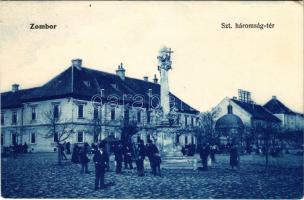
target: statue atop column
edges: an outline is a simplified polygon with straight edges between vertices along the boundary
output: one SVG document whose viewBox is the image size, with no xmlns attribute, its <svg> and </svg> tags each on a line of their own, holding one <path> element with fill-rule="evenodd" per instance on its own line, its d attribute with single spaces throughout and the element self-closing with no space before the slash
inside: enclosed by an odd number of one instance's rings
<svg viewBox="0 0 304 200">
<path fill-rule="evenodd" d="M 172 67 L 171 68 L 172 63 L 171 58 L 171 53 L 173 53 L 173 51 L 171 51 L 171 48 L 163 47 L 159 52 L 159 54 L 157 58 L 158 60 L 158 70 L 160 71 L 160 75 L 161 95 L 161 106 L 163 114 L 162 118 L 162 122 L 164 123 L 168 123 L 169 121 L 168 116 L 170 112 L 169 93 L 168 70 L 169 71 Z"/>
</svg>

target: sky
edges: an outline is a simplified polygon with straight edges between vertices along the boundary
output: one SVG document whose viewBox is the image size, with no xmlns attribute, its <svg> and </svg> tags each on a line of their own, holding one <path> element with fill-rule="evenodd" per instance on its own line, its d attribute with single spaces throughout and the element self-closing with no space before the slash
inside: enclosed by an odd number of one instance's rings
<svg viewBox="0 0 304 200">
<path fill-rule="evenodd" d="M 303 8 L 300 3 L 292 2 L 176 2 L 97 2 L 56 2 L 29 2 L 1 2 L 0 11 L 0 28 L 1 92 L 10 90 L 12 84 L 19 83 L 21 89 L 42 85 L 57 75 L 71 65 L 71 60 L 75 58 L 82 58 L 84 66 L 103 71 L 114 73 L 118 65 L 123 61 L 128 76 L 142 79 L 146 75 L 151 81 L 155 73 L 159 77 L 157 69 L 157 59 L 158 51 L 164 46 L 170 47 L 174 52 L 172 56 L 172 69 L 169 73 L 169 87 L 172 92 L 195 108 L 201 111 L 206 111 L 217 105 L 223 98 L 237 96 L 237 89 L 244 89 L 251 92 L 253 100 L 260 104 L 264 104 L 274 95 L 294 111 L 303 112 Z M 221 29 L 221 23 L 254 23 L 274 23 L 274 29 Z M 57 24 L 56 30 L 30 30 L 30 23 L 41 24 Z"/>
</svg>

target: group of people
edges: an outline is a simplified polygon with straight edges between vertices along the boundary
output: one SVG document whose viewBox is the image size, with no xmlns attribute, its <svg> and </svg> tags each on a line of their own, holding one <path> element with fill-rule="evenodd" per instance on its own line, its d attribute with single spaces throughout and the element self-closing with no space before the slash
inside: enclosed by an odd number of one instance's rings
<svg viewBox="0 0 304 200">
<path fill-rule="evenodd" d="M 202 170 L 208 170 L 208 165 L 211 165 L 212 162 L 215 162 L 215 155 L 217 147 L 214 145 L 210 146 L 208 143 L 204 143 L 201 147 L 199 151 L 200 156 L 202 164 Z M 230 162 L 229 162 L 232 169 L 240 167 L 239 166 L 240 161 L 239 159 L 239 155 L 237 147 L 238 146 L 234 144 L 230 144 L 229 146 Z"/>
<path fill-rule="evenodd" d="M 30 152 L 28 151 L 28 147 L 29 148 L 26 142 L 23 143 L 25 144 L 16 144 L 16 143 L 8 147 L 3 148 L 3 154 L 1 155 L 8 156 L 13 156 L 11 157 L 16 158 L 18 154 L 22 154 Z"/>
<path fill-rule="evenodd" d="M 144 176 L 144 161 L 147 156 L 150 163 L 151 173 L 155 176 L 161 176 L 161 172 L 160 168 L 161 160 L 157 146 L 153 144 L 152 140 L 148 140 L 146 146 L 143 140 L 139 140 L 136 144 L 124 144 L 121 140 L 113 146 L 113 151 L 115 159 L 115 171 L 118 175 L 122 173 L 122 167 L 124 162 L 125 169 L 133 169 L 133 161 L 135 160 L 137 172 L 137 176 Z M 74 145 L 71 158 L 71 161 L 76 164 L 80 164 L 81 168 L 80 173 L 91 173 L 88 169 L 88 164 L 90 161 L 89 154 L 93 154 L 93 161 L 95 165 L 95 190 L 106 187 L 104 180 L 104 176 L 106 172 L 110 169 L 109 162 L 109 154 L 107 146 L 109 144 L 105 141 L 102 141 L 98 144 L 94 143 L 90 146 L 87 142 L 81 147 L 76 144 Z M 64 156 L 64 149 L 60 149 L 63 151 Z"/>
<path fill-rule="evenodd" d="M 149 160 L 151 169 L 152 169 L 152 174 L 155 176 L 161 176 L 160 168 L 161 160 L 157 146 L 153 144 L 152 140 L 148 140 L 146 145 L 144 145 L 144 141 L 139 139 L 138 143 L 133 145 L 129 143 L 130 144 L 124 144 L 120 141 L 114 146 L 114 150 L 115 160 L 116 170 L 115 170 L 118 174 L 122 172 L 122 162 L 124 162 L 125 168 L 126 169 L 133 169 L 133 158 L 136 162 L 136 167 L 138 176 L 144 176 L 144 160 L 146 156 Z"/>
</svg>

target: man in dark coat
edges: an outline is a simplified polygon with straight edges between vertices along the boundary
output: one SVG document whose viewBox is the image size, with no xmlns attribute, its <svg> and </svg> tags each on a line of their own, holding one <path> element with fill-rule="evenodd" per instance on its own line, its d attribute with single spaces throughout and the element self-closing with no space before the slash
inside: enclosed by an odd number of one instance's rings
<svg viewBox="0 0 304 200">
<path fill-rule="evenodd" d="M 152 140 L 148 140 L 147 142 L 148 142 L 146 146 L 146 150 L 147 156 L 149 160 L 151 169 L 152 169 L 152 174 L 154 174 L 155 176 L 156 172 L 156 167 L 154 162 L 154 158 L 155 154 L 159 153 L 158 149 L 155 144 L 152 143 Z"/>
<path fill-rule="evenodd" d="M 200 157 L 202 161 L 203 169 L 204 170 L 208 170 L 208 158 L 210 151 L 209 145 L 207 144 L 203 144 L 203 145 L 200 152 Z"/>
<path fill-rule="evenodd" d="M 70 146 L 70 142 L 67 142 L 66 145 L 66 150 L 67 154 L 71 154 Z"/>
<path fill-rule="evenodd" d="M 79 153 L 80 149 L 76 143 L 73 148 L 73 150 L 71 160 L 73 163 L 78 164 L 79 162 Z"/>
<path fill-rule="evenodd" d="M 88 168 L 88 164 L 90 160 L 89 161 L 88 155 L 89 145 L 86 143 L 85 143 L 83 148 L 81 149 L 80 154 L 80 159 L 81 169 L 81 173 L 89 173 Z"/>
<path fill-rule="evenodd" d="M 61 152 L 60 151 L 61 155 L 61 158 L 67 160 L 67 158 L 64 152 L 65 148 L 65 143 L 63 144 L 59 144 L 59 149 Z"/>
<path fill-rule="evenodd" d="M 230 165 L 232 169 L 235 167 L 239 167 L 239 159 L 237 147 L 236 145 L 232 145 L 230 148 Z"/>
<path fill-rule="evenodd" d="M 145 148 L 144 141 L 142 140 L 141 139 L 137 145 L 135 153 L 136 161 L 137 170 L 138 176 L 144 176 L 144 161 L 146 153 Z"/>
<path fill-rule="evenodd" d="M 123 154 L 123 147 L 120 141 L 118 144 L 118 145 L 115 146 L 114 150 L 116 165 L 116 173 L 120 173 L 122 172 L 122 168 Z"/>
<path fill-rule="evenodd" d="M 161 176 L 161 171 L 160 167 L 161 161 L 161 157 L 157 152 L 154 156 L 153 160 L 154 164 L 155 170 L 153 174 L 155 176 Z"/>
<path fill-rule="evenodd" d="M 132 160 L 132 151 L 131 146 L 127 144 L 125 147 L 124 151 L 124 155 L 125 169 L 129 169 L 127 168 L 133 169 Z"/>
<path fill-rule="evenodd" d="M 95 190 L 101 189 L 105 188 L 104 177 L 106 170 L 107 164 L 109 161 L 107 153 L 106 153 L 104 144 L 100 143 L 98 147 L 98 151 L 95 152 L 93 159 L 95 166 Z"/>
</svg>

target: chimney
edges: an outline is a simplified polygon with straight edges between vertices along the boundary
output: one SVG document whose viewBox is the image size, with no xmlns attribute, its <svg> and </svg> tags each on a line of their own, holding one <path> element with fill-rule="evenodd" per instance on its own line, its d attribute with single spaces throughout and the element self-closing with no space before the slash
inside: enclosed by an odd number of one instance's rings
<svg viewBox="0 0 304 200">
<path fill-rule="evenodd" d="M 116 71 L 116 75 L 118 75 L 123 81 L 125 78 L 125 69 L 123 67 L 123 63 L 121 63 L 118 67 L 118 69 Z"/>
<path fill-rule="evenodd" d="M 234 100 L 237 100 L 237 97 L 235 96 L 234 95 L 232 99 Z"/>
<path fill-rule="evenodd" d="M 143 77 L 144 81 L 148 82 L 148 76 L 145 76 Z"/>
<path fill-rule="evenodd" d="M 81 70 L 82 66 L 82 59 L 80 59 L 76 58 L 78 59 L 74 59 L 70 62 L 72 62 L 72 67 L 76 67 L 77 69 Z"/>
<path fill-rule="evenodd" d="M 157 84 L 158 82 L 158 80 L 155 73 L 153 80 L 153 82 Z"/>
<path fill-rule="evenodd" d="M 272 99 L 276 99 L 278 98 L 274 95 L 273 97 L 272 95 Z"/>
<path fill-rule="evenodd" d="M 19 84 L 13 84 L 12 87 L 12 92 L 17 92 L 19 89 Z"/>
</svg>

